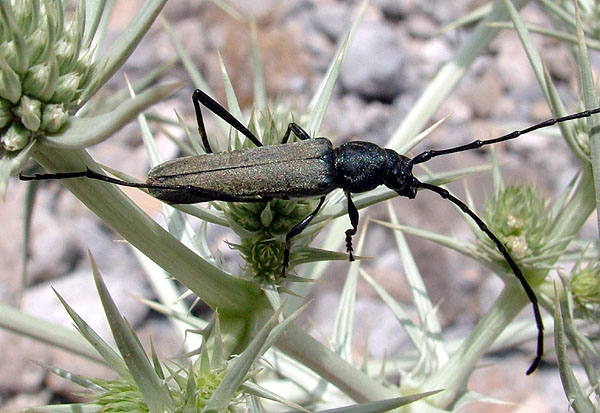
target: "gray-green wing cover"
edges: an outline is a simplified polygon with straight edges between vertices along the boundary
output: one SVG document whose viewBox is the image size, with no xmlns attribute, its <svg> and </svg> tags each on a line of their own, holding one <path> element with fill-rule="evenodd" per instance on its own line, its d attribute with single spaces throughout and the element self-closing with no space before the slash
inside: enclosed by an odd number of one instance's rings
<svg viewBox="0 0 600 413">
<path fill-rule="evenodd" d="M 155 187 L 148 189 L 152 196 L 170 203 L 195 203 L 213 200 L 253 202 L 274 198 L 282 199 L 311 197 L 325 194 L 336 188 L 335 158 L 331 142 L 325 138 L 318 138 L 287 144 L 268 146 L 179 158 L 161 164 L 149 170 L 147 183 L 153 185 L 168 185 L 172 188 L 161 188 Z"/>
</svg>

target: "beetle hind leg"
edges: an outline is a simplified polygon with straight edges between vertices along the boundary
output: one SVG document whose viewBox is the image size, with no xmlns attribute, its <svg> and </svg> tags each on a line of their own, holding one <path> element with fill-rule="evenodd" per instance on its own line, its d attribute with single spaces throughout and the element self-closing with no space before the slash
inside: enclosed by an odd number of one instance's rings
<svg viewBox="0 0 600 413">
<path fill-rule="evenodd" d="M 204 106 L 227 123 L 245 136 L 258 147 L 264 146 L 253 133 L 249 130 L 221 105 L 205 93 L 199 89 L 196 89 L 192 95 L 192 100 L 194 105 L 198 127 L 198 129 L 204 148 L 207 153 L 213 153 L 212 149 L 210 146 L 204 124 L 200 105 Z"/>
<path fill-rule="evenodd" d="M 297 124 L 293 122 L 291 122 L 288 126 L 283 138 L 281 142 L 281 144 L 286 144 L 292 131 L 300 140 L 310 140 L 311 138 L 309 134 L 300 126 Z"/>
</svg>

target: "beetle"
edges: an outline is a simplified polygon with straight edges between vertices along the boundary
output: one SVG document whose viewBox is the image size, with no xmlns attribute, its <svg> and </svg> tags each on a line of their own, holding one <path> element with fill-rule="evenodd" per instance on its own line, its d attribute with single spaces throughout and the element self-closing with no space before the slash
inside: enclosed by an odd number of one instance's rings
<svg viewBox="0 0 600 413">
<path fill-rule="evenodd" d="M 350 261 L 354 261 L 352 238 L 357 232 L 359 214 L 350 194 L 369 191 L 383 184 L 401 196 L 414 199 L 419 189 L 429 190 L 450 201 L 475 221 L 477 225 L 493 242 L 518 279 L 531 303 L 538 332 L 536 356 L 525 374 L 531 374 L 539 366 L 543 353 L 543 324 L 536 294 L 503 244 L 481 219 L 462 201 L 442 187 L 419 181 L 412 172 L 414 165 L 426 162 L 435 157 L 470 150 L 516 138 L 524 134 L 561 122 L 587 117 L 600 112 L 600 108 L 551 119 L 526 128 L 490 140 L 476 140 L 468 144 L 441 150 L 427 150 L 411 158 L 369 142 L 361 141 L 347 142 L 334 149 L 331 140 L 323 137 L 313 138 L 296 123 L 289 123 L 280 145 L 264 146 L 253 133 L 217 102 L 198 88 L 192 96 L 199 132 L 206 154 L 178 158 L 158 165 L 150 170 L 146 183 L 134 183 L 113 178 L 91 170 L 29 176 L 20 175 L 21 180 L 63 179 L 85 177 L 125 186 L 147 189 L 150 195 L 170 204 L 196 203 L 216 200 L 234 202 L 263 202 L 275 199 L 286 199 L 320 197 L 317 208 L 287 232 L 282 266 L 282 277 L 289 265 L 291 241 L 304 230 L 317 214 L 323 205 L 327 194 L 340 187 L 345 193 L 351 228 L 345 231 L 346 248 Z M 214 154 L 208 140 L 200 105 L 207 108 L 249 139 L 256 147 Z M 299 142 L 287 143 L 292 132 L 298 138 Z"/>
</svg>

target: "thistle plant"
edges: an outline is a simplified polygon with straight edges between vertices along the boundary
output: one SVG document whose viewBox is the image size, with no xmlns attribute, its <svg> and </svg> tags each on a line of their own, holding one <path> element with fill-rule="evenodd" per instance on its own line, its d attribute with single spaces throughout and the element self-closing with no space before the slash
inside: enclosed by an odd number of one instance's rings
<svg viewBox="0 0 600 413">
<path fill-rule="evenodd" d="M 101 343 L 102 357 L 121 377 L 116 383 L 87 379 L 85 383 L 98 396 L 92 400 L 107 411 L 126 408 L 153 411 L 222 411 L 246 408 L 251 411 L 265 410 L 266 399 L 296 410 L 385 411 L 407 405 L 406 410 L 425 412 L 459 411 L 465 404 L 488 399 L 466 388 L 467 381 L 486 352 L 535 337 L 533 322 L 524 327 L 513 320 L 529 302 L 515 279 L 474 224 L 475 244 L 400 225 L 392 211 L 388 225 L 394 227 L 400 258 L 411 292 L 418 323 L 405 307 L 393 299 L 361 266 L 360 260 L 350 264 L 332 335 L 327 344 L 320 343 L 294 323 L 315 283 L 294 282 L 320 278 L 331 259 L 347 258 L 346 254 L 334 252 L 348 223 L 337 218 L 347 215 L 343 194 L 335 191 L 292 250 L 292 264 L 307 263 L 286 280 L 279 279 L 283 237 L 287 229 L 314 207 L 311 201 L 276 201 L 252 204 L 212 203 L 173 207 L 164 205 L 165 230 L 110 184 L 83 179 L 63 181 L 64 185 L 93 212 L 135 247 L 162 303 L 148 302 L 152 308 L 186 324 L 177 327 L 182 337 L 190 327 L 203 331 L 202 344 L 189 349 L 195 357 L 175 365 L 160 361 L 154 352 L 150 363 L 133 332 L 118 313 L 94 268 L 95 278 L 119 352 Z M 595 142 L 591 138 L 588 151 L 582 143 L 591 132 L 590 121 L 561 125 L 562 135 L 581 163 L 581 171 L 556 201 L 542 200 L 531 187 L 504 186 L 494 166 L 495 188 L 484 215 L 495 233 L 501 236 L 535 288 L 545 309 L 556 312 L 555 321 L 563 314 L 576 314 L 552 305 L 553 283 L 546 274 L 559 263 L 567 262 L 579 229 L 595 208 L 594 190 Z M 416 234 L 471 257 L 501 276 L 506 286 L 470 334 L 453 343 L 444 340 L 436 311 L 403 234 Z M 498 1 L 489 7 L 472 35 L 462 44 L 451 62 L 442 67 L 385 146 L 404 154 L 428 135 L 422 129 L 468 68 L 504 25 L 493 23 L 508 21 L 518 32 L 548 103 L 557 117 L 566 111 L 517 11 L 527 1 Z M 370 358 L 359 368 L 352 358 L 353 315 L 358 279 L 362 275 L 399 321 L 398 329 L 404 329 L 415 349 L 401 360 Z M 291 117 L 290 110 L 268 109 L 256 41 L 253 37 L 255 104 L 249 120 L 242 112 L 223 63 L 222 70 L 228 110 L 267 144 L 276 144 Z M 52 173 L 82 169 L 83 165 L 96 166 L 86 152 L 65 150 L 77 135 L 79 118 L 70 118 L 59 134 L 45 136 L 43 145 L 35 143 L 34 159 Z M 327 72 L 299 121 L 312 137 L 319 131 L 343 58 L 365 4 L 336 51 Z M 245 269 L 228 268 L 208 247 L 204 222 L 194 231 L 188 217 L 199 217 L 205 222 L 229 227 L 241 237 L 237 247 L 246 261 Z M 576 41 L 584 107 L 597 107 L 589 62 L 585 55 L 586 42 L 581 34 Z M 575 381 L 565 353 L 556 345 L 567 398 L 589 408 L 587 388 Z M 209 321 L 193 317 L 181 300 L 174 279 L 181 283 L 216 312 Z M 577 328 L 578 319 L 566 317 L 556 331 L 556 343 L 566 338 L 575 346 L 595 347 Z M 0 316 L 2 326 L 49 341 L 41 332 L 25 329 L 25 316 L 4 310 Z M 435 174 L 419 170 L 418 180 L 441 184 L 479 172 L 474 168 Z M 211 92 L 179 42 L 173 38 L 173 45 L 195 86 Z M 353 198 L 359 210 L 396 196 L 392 191 L 380 188 Z M 162 162 L 144 115 L 138 117 L 151 166 Z M 181 118 L 179 124 L 190 140 L 181 144 L 187 154 L 198 153 L 199 143 Z M 235 133 L 218 124 L 230 150 L 245 147 Z M 101 340 L 66 306 L 82 334 L 94 344 Z M 593 361 L 581 356 L 592 388 L 597 389 Z M 55 339 L 55 346 L 76 347 L 79 354 L 90 355 L 90 347 Z M 79 107 L 86 92 L 100 86 L 92 75 L 74 107 Z M 325 227 L 317 248 L 307 246 L 315 234 Z M 583 297 L 581 285 L 591 284 L 589 278 L 573 288 L 573 296 Z M 553 331 L 550 317 L 543 318 L 547 331 Z M 389 377 L 402 376 L 400 385 Z M 593 258 L 588 268 L 597 268 Z M 96 72 L 106 66 L 95 64 Z M 570 27 L 582 27 L 575 20 Z M 356 241 L 359 254 L 361 240 Z"/>
<path fill-rule="evenodd" d="M 197 351 L 198 357 L 191 363 L 176 361 L 161 362 L 152 347 L 152 362 L 147 357 L 132 328 L 120 314 L 101 277 L 93 257 L 89 254 L 95 283 L 117 346 L 119 353 L 93 331 L 61 297 L 57 295 L 82 335 L 98 352 L 106 363 L 119 375 L 118 379 L 105 379 L 77 377 L 77 383 L 89 391 L 86 395 L 90 401 L 83 404 L 68 406 L 69 411 L 91 408 L 103 412 L 143 412 L 166 411 L 182 412 L 217 411 L 229 412 L 246 411 L 243 405 L 246 394 L 240 388 L 252 375 L 247 366 L 265 351 L 265 341 L 276 339 L 297 316 L 299 312 L 277 327 L 278 310 L 256 335 L 243 352 L 234 359 L 223 358 L 225 352 L 221 337 L 219 317 L 215 317 L 213 326 L 204 330 L 213 332 L 210 337 L 206 334 L 203 344 Z M 69 373 L 60 369 L 50 369 L 63 377 L 70 377 Z"/>
</svg>

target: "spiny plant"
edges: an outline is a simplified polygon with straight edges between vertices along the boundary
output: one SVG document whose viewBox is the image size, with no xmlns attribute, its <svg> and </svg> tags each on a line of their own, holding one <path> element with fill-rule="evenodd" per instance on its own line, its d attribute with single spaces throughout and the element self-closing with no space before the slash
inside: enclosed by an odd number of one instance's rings
<svg viewBox="0 0 600 413">
<path fill-rule="evenodd" d="M 415 323 L 407 310 L 397 302 L 356 262 L 350 265 L 331 341 L 324 346 L 292 322 L 315 283 L 290 283 L 281 289 L 273 275 L 257 283 L 257 273 L 270 273 L 277 254 L 278 230 L 268 229 L 286 216 L 291 204 L 261 205 L 255 208 L 217 203 L 163 209 L 171 235 L 132 204 L 129 199 L 111 185 L 85 180 L 75 180 L 64 183 L 86 206 L 143 253 L 142 262 L 153 261 L 149 275 L 171 299 L 179 294 L 169 275 L 187 287 L 211 308 L 219 310 L 218 328 L 206 329 L 207 340 L 224 344 L 215 347 L 220 362 L 238 362 L 235 374 L 230 366 L 208 400 L 219 400 L 209 408 L 221 411 L 241 399 L 238 390 L 244 382 L 242 402 L 251 411 L 263 409 L 261 397 L 315 411 L 341 406 L 366 411 L 384 411 L 413 402 L 408 408 L 424 412 L 457 411 L 470 402 L 487 399 L 468 390 L 465 384 L 483 355 L 513 338 L 530 339 L 536 332 L 513 323 L 514 318 L 528 302 L 504 264 L 483 240 L 478 228 L 473 229 L 479 240 L 474 244 L 461 243 L 447 237 L 401 226 L 391 211 L 391 227 L 403 230 L 395 234 L 420 324 Z M 547 272 L 561 258 L 566 257 L 579 228 L 596 207 L 593 194 L 594 140 L 587 141 L 589 122 L 578 122 L 576 134 L 570 124 L 561 125 L 561 130 L 582 165 L 581 172 L 554 204 L 537 200 L 530 189 L 504 189 L 495 167 L 495 199 L 530 199 L 526 205 L 538 205 L 530 210 L 503 213 L 498 233 L 507 225 L 520 234 L 506 233 L 514 238 L 515 252 L 529 239 L 527 246 L 543 243 L 539 235 L 531 237 L 526 226 L 552 219 L 549 231 L 546 259 L 539 267 L 536 262 L 529 263 L 535 272 L 536 292 L 540 292 L 544 308 L 552 310 Z M 472 257 L 503 277 L 507 285 L 472 332 L 458 343 L 445 342 L 435 309 L 401 232 L 417 234 Z M 499 29 L 492 24 L 510 18 L 520 35 L 555 117 L 567 114 L 516 10 L 527 2 L 497 1 L 483 13 L 481 23 L 456 53 L 454 60 L 442 68 L 386 145 L 403 154 L 426 136 L 429 130 L 416 136 L 454 87 L 466 69 L 482 53 Z M 416 349 L 403 361 L 368 359 L 364 368 L 354 366 L 351 354 L 352 318 L 359 274 L 367 280 L 398 320 Z M 147 363 L 137 348 L 141 365 L 127 365 L 134 380 L 120 386 L 105 385 L 112 390 L 136 388 L 136 407 L 145 404 L 150 411 L 175 410 L 171 390 L 183 392 L 184 379 L 188 396 L 200 381 L 194 374 L 170 372 L 176 383 L 169 386 L 157 363 Z M 210 223 L 231 227 L 243 237 L 238 245 L 244 255 L 259 258 L 244 268 L 245 277 L 238 277 L 240 270 L 230 270 L 209 250 L 204 223 L 193 233 L 186 213 Z M 317 136 L 343 57 L 359 19 L 357 18 L 338 50 L 301 123 L 311 136 Z M 297 262 L 312 262 L 298 269 L 295 281 L 320 278 L 330 259 L 339 257 L 323 249 L 333 249 L 348 223 L 335 221 L 326 226 L 329 232 L 321 237 L 321 257 L 301 242 L 294 251 Z M 82 170 L 86 166 L 98 168 L 90 157 L 81 151 L 73 152 L 39 145 L 35 158 L 48 171 Z M 264 89 L 257 88 L 255 109 L 248 125 L 259 138 L 278 137 L 279 124 L 289 117 L 288 109 L 282 118 L 269 116 L 264 103 Z M 585 54 L 586 43 L 582 35 L 576 38 L 584 107 L 597 107 L 589 62 Z M 572 368 L 566 361 L 566 352 L 559 352 L 561 372 L 568 398 L 588 408 L 591 403 L 583 387 L 572 379 Z M 312 237 L 326 222 L 346 214 L 342 193 L 333 193 L 307 234 Z M 395 196 L 393 192 L 381 189 L 356 197 L 355 202 L 360 209 Z M 205 83 L 176 39 L 173 44 L 196 86 L 208 91 Z M 237 119 L 244 119 L 223 64 L 223 74 L 229 112 Z M 427 174 L 419 180 L 441 184 L 476 172 L 472 168 L 444 174 Z M 161 162 L 144 117 L 139 117 L 152 167 Z M 190 140 L 181 145 L 194 154 L 199 146 L 184 121 L 179 121 Z M 243 146 L 237 135 L 225 129 L 229 149 Z M 253 66 L 255 85 L 264 85 L 257 57 Z M 169 314 L 172 301 L 149 306 Z M 244 240 L 244 232 L 256 232 L 259 240 Z M 592 387 L 595 370 L 591 361 L 587 373 Z M 182 316 L 186 310 L 174 314 L 192 324 L 199 320 Z M 487 208 L 492 209 L 507 203 L 490 201 Z M 556 342 L 569 336 L 557 331 Z M 573 13 L 570 27 L 578 27 Z M 284 304 L 281 293 L 291 293 Z M 400 385 L 390 377 L 402 376 Z M 180 370 L 194 371 L 185 363 Z M 263 244 L 275 241 L 273 250 Z M 108 401 L 119 402 L 118 393 Z M 382 374 L 372 373 L 374 364 Z M 438 388 L 446 390 L 431 397 Z M 501 212 L 485 212 L 492 217 Z M 119 178 L 128 178 L 112 170 Z M 532 218 L 540 210 L 544 215 Z M 149 379 L 155 383 L 140 385 Z M 277 336 L 270 334 L 279 327 Z M 254 366 L 264 369 L 257 373 Z"/>
</svg>

